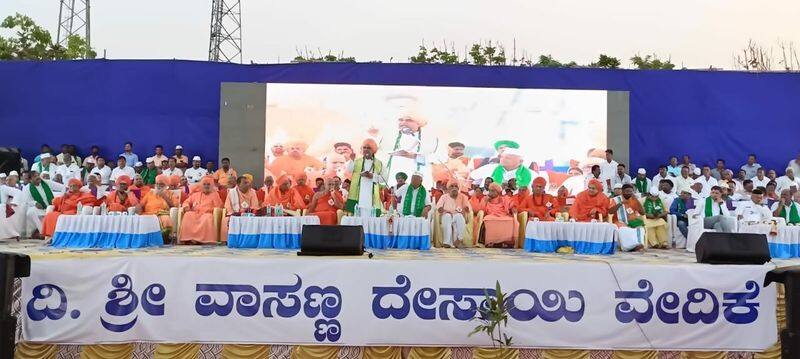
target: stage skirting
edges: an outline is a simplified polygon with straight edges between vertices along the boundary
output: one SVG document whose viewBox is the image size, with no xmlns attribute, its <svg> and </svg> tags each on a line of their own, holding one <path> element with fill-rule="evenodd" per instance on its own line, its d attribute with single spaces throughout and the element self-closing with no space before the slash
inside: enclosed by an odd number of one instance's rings
<svg viewBox="0 0 800 359">
<path fill-rule="evenodd" d="M 491 346 L 485 336 L 466 336 L 477 323 L 471 320 L 487 289 L 491 291 L 497 279 L 515 303 L 509 318 L 508 334 L 513 337 L 516 355 L 560 349 L 578 349 L 593 353 L 627 350 L 760 352 L 776 344 L 776 286 L 762 287 L 764 273 L 775 266 L 717 266 L 693 264 L 691 255 L 670 251 L 593 256 L 538 254 L 515 250 L 434 250 L 422 252 L 376 250 L 376 258 L 297 258 L 292 251 L 266 250 L 239 250 L 222 247 L 182 246 L 136 250 L 64 250 L 40 247 L 20 248 L 32 256 L 32 276 L 22 281 L 19 298 L 20 338 L 24 350 L 78 348 L 82 351 L 113 347 L 119 350 L 193 350 L 211 347 L 293 351 L 323 350 L 315 346 L 334 346 L 338 356 L 345 350 L 374 351 L 362 347 L 447 347 L 451 356 L 456 356 L 457 348 Z M 200 343 L 176 347 L 171 343 Z M 233 344 L 272 345 L 240 347 Z M 111 347 L 107 344 L 134 344 Z"/>
<path fill-rule="evenodd" d="M 154 215 L 138 215 L 134 216 L 122 215 L 63 215 L 58 218 L 52 241 L 54 247 L 75 248 L 138 248 L 163 245 L 163 239 L 158 218 Z"/>
</svg>

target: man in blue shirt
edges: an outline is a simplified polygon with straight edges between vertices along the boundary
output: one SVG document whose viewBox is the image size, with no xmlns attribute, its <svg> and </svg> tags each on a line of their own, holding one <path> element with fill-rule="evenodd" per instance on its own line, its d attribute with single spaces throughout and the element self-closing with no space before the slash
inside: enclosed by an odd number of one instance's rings
<svg viewBox="0 0 800 359">
<path fill-rule="evenodd" d="M 688 189 L 681 190 L 681 192 L 679 197 L 672 202 L 669 212 L 677 216 L 677 226 L 684 237 L 688 238 L 688 218 L 686 211 L 695 207 L 694 202 Z"/>
<path fill-rule="evenodd" d="M 681 176 L 681 168 L 682 166 L 678 164 L 678 160 L 676 156 L 671 156 L 669 161 L 669 165 L 667 167 L 667 173 L 674 177 L 678 177 Z"/>
<path fill-rule="evenodd" d="M 758 170 L 762 166 L 756 162 L 756 154 L 749 154 L 746 165 L 741 166 L 741 170 L 745 171 L 745 179 L 751 179 L 756 176 Z"/>
<path fill-rule="evenodd" d="M 125 157 L 126 161 L 127 164 L 132 165 L 138 162 L 140 162 L 137 154 L 133 153 L 132 150 L 132 146 L 133 148 L 132 142 L 126 142 L 124 145 L 124 152 L 118 156 Z"/>
</svg>

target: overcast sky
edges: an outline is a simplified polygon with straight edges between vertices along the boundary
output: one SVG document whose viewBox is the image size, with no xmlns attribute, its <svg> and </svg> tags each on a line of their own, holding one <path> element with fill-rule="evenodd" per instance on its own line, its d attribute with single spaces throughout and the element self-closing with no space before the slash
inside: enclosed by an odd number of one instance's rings
<svg viewBox="0 0 800 359">
<path fill-rule="evenodd" d="M 362 61 L 374 60 L 404 62 L 415 53 L 421 42 L 454 43 L 459 51 L 476 40 L 498 40 L 506 45 L 509 56 L 515 38 L 518 57 L 524 49 L 533 55 L 550 54 L 559 60 L 587 63 L 604 53 L 621 58 L 625 67 L 630 66 L 628 58 L 637 53 L 670 56 L 677 65 L 692 68 L 716 67 L 733 68 L 733 52 L 745 47 L 749 38 L 773 46 L 780 40 L 791 41 L 800 46 L 800 0 L 682 0 L 660 1 L 625 0 L 595 1 L 486 0 L 322 1 L 282 1 L 242 0 L 244 62 L 287 62 L 297 54 L 296 48 L 340 52 Z M 207 60 L 211 0 L 95 0 L 92 4 L 92 44 L 100 56 L 107 50 L 107 57 L 115 59 L 168 58 Z M 18 12 L 29 15 L 55 35 L 58 15 L 58 0 L 1 0 L 0 17 Z"/>
</svg>

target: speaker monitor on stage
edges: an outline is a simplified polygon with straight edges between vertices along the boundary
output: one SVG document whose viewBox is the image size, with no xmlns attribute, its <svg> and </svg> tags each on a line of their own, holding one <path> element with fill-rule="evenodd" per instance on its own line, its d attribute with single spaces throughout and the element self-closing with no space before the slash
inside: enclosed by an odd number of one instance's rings
<svg viewBox="0 0 800 359">
<path fill-rule="evenodd" d="M 19 171 L 21 167 L 21 156 L 18 148 L 12 147 L 0 147 L 0 173 L 8 173 L 11 171 Z"/>
<path fill-rule="evenodd" d="M 771 260 L 770 252 L 765 234 L 734 233 L 706 232 L 701 235 L 696 246 L 696 258 L 698 263 L 721 264 L 763 264 Z"/>
<path fill-rule="evenodd" d="M 364 251 L 364 235 L 362 226 L 322 225 L 304 225 L 302 229 L 301 240 L 301 249 L 298 255 L 326 256 L 327 255 L 363 255 Z"/>
</svg>

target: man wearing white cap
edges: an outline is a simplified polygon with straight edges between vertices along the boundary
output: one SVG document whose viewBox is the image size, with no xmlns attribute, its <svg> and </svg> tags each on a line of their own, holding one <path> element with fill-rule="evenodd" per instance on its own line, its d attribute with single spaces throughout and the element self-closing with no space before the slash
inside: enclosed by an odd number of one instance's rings
<svg viewBox="0 0 800 359">
<path fill-rule="evenodd" d="M 176 145 L 175 148 L 174 155 L 170 157 L 176 159 L 176 167 L 180 169 L 185 169 L 189 167 L 189 160 L 187 156 L 183 154 L 183 147 L 180 145 Z"/>
<path fill-rule="evenodd" d="M 202 178 L 208 174 L 207 170 L 201 167 L 202 160 L 200 156 L 194 156 L 192 159 L 192 167 L 185 170 L 184 174 L 189 184 L 194 184 L 199 183 Z"/>
<path fill-rule="evenodd" d="M 109 179 L 110 183 L 115 183 L 118 177 L 123 175 L 127 175 L 128 177 L 133 178 L 136 174 L 133 168 L 127 165 L 127 160 L 125 156 L 119 156 L 117 162 L 117 167 L 112 170 Z"/>
<path fill-rule="evenodd" d="M 702 195 L 702 194 L 704 190 L 703 183 L 697 180 L 694 180 L 691 185 L 689 189 L 693 199 L 701 199 L 707 197 L 707 196 Z M 709 191 L 710 193 L 710 188 Z"/>
<path fill-rule="evenodd" d="M 652 187 L 652 181 L 646 177 L 646 170 L 643 168 L 639 168 L 637 171 L 637 175 L 634 183 L 634 187 L 641 196 L 645 196 L 649 192 Z"/>
<path fill-rule="evenodd" d="M 611 192 L 611 196 L 614 197 L 621 196 L 622 194 L 623 184 L 621 183 L 615 183 L 612 187 Z"/>
<path fill-rule="evenodd" d="M 406 216 L 422 217 L 426 218 L 431 208 L 430 196 L 422 184 L 423 176 L 422 172 L 414 172 L 409 183 L 405 184 L 398 189 L 396 195 L 399 199 L 397 208 L 401 215 Z"/>
<path fill-rule="evenodd" d="M 23 186 L 20 184 L 19 179 L 19 175 L 17 171 L 10 171 L 6 179 L 5 185 L 9 187 L 21 190 Z"/>
<path fill-rule="evenodd" d="M 43 153 L 39 156 L 40 160 L 39 162 L 35 162 L 31 168 L 31 170 L 40 173 L 47 171 L 55 170 L 56 165 L 53 165 L 54 157 L 49 153 Z"/>
<path fill-rule="evenodd" d="M 700 168 L 695 167 L 695 168 L 691 170 L 692 176 L 691 176 L 693 179 L 697 179 L 698 178 L 702 175 L 702 172 Z"/>
<path fill-rule="evenodd" d="M 644 221 L 646 230 L 646 237 L 648 245 L 652 248 L 668 249 L 670 245 L 667 228 L 667 222 L 669 210 L 665 205 L 660 198 L 660 193 L 656 188 L 652 188 L 649 192 L 647 197 L 644 202 L 644 206 L 645 217 Z"/>
<path fill-rule="evenodd" d="M 142 163 L 143 162 L 135 162 L 134 167 L 134 171 L 136 174 L 140 174 L 142 171 L 144 167 Z"/>
<path fill-rule="evenodd" d="M 702 166 L 701 176 L 697 177 L 695 181 L 701 183 L 703 187 L 699 194 L 703 197 L 706 197 L 710 195 L 711 188 L 718 185 L 718 181 L 711 175 L 711 169 L 708 165 Z M 697 171 L 701 171 L 698 168 Z"/>
</svg>

